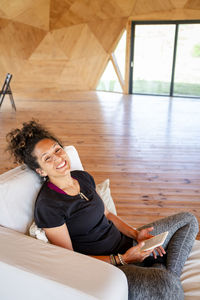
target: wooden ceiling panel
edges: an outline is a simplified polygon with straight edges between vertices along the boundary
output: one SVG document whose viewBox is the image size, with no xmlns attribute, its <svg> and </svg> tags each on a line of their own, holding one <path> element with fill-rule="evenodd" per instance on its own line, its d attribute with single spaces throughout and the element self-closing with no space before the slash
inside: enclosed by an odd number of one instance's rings
<svg viewBox="0 0 200 300">
<path fill-rule="evenodd" d="M 64 12 L 63 13 L 57 21 L 57 22 L 52 25 L 52 29 L 60 29 L 65 27 L 69 27 L 70 26 L 84 23 L 84 22 L 83 18 L 81 18 L 75 14 L 70 10 L 68 10 Z"/>
<path fill-rule="evenodd" d="M 118 18 L 126 16 L 128 16 L 133 8 L 135 4 L 136 0 L 128 0 L 124 1 L 120 0 L 89 0 L 91 1 L 85 0 L 76 0 L 72 6 L 70 7 L 70 11 L 71 11 L 77 16 L 82 19 L 86 22 L 91 22 L 103 20 L 112 18 Z"/>
<path fill-rule="evenodd" d="M 29 9 L 33 5 L 33 1 L 31 0 L 14 0 L 10 1 L 6 0 L 1 0 L 1 10 L 3 11 L 7 18 L 12 19 L 16 17 L 24 12 Z"/>
<path fill-rule="evenodd" d="M 199 11 L 200 7 L 200 1 L 198 0 L 188 0 L 185 6 L 185 8 L 191 9 L 195 9 L 193 10 L 198 9 Z"/>
<path fill-rule="evenodd" d="M 186 4 L 188 0 L 171 0 L 172 3 L 175 8 L 183 8 L 185 4 Z"/>
<path fill-rule="evenodd" d="M 98 1 L 95 0 L 91 1 L 85 0 L 76 0 L 70 9 L 73 13 L 75 15 L 84 20 L 84 22 L 90 21 L 94 21 L 98 19 L 101 19 L 99 15 L 100 6 Z"/>
<path fill-rule="evenodd" d="M 29 60 L 68 60 L 68 59 L 64 52 L 59 47 L 53 37 L 51 33 L 48 33 L 41 42 L 30 57 Z"/>
<path fill-rule="evenodd" d="M 2 18 L 0 18 L 0 31 L 4 28 L 10 24 L 10 21 Z"/>
<path fill-rule="evenodd" d="M 6 15 L 3 10 L 0 9 L 0 18 L 6 18 Z"/>
<path fill-rule="evenodd" d="M 48 31 L 49 29 L 49 24 L 50 4 L 50 0 L 34 0 L 33 2 L 32 0 L 32 5 L 25 10 L 14 18 L 13 19 L 13 20 L 26 24 L 42 29 Z"/>
<path fill-rule="evenodd" d="M 160 0 L 137 0 L 136 4 L 132 12 L 132 14 L 146 14 L 154 12 L 161 11 L 169 10 L 174 8 L 170 0 L 164 0 L 166 1 Z"/>
<path fill-rule="evenodd" d="M 45 34 L 44 30 L 37 29 L 33 27 L 15 22 L 10 22 L 8 25 L 1 30 L 0 39 L 0 53 L 6 57 L 13 57 L 21 59 L 27 59 L 38 45 L 43 38 Z"/>
<path fill-rule="evenodd" d="M 136 4 L 137 0 L 128 0 L 124 1 L 120 0 L 112 0 L 113 6 L 114 4 L 117 8 L 118 7 L 120 17 L 122 17 L 129 16 L 131 12 L 134 8 Z"/>
<path fill-rule="evenodd" d="M 76 0 L 51 0 L 50 9 L 50 30 L 52 30 L 57 29 L 62 27 L 59 27 L 55 24 L 59 23 L 60 19 L 61 19 L 63 14 L 64 14 L 68 11 L 70 7 L 74 2 Z M 61 26 L 64 27 L 66 26 Z"/>
<path fill-rule="evenodd" d="M 92 22 L 88 23 L 88 25 L 101 44 L 105 50 L 106 52 L 110 53 L 115 49 L 113 49 L 115 44 L 121 32 L 125 27 L 126 26 L 127 18 L 121 18 L 119 19 L 115 19 L 107 20 Z"/>
<path fill-rule="evenodd" d="M 125 16 L 126 16 L 128 8 L 129 10 L 130 8 L 130 12 L 133 7 L 135 0 L 132 1 L 132 4 L 130 0 L 123 1 L 119 0 L 101 0 L 99 1 L 97 0 L 98 6 L 96 5 L 95 10 L 100 18 L 101 19 L 108 19 L 119 18 Z"/>
</svg>

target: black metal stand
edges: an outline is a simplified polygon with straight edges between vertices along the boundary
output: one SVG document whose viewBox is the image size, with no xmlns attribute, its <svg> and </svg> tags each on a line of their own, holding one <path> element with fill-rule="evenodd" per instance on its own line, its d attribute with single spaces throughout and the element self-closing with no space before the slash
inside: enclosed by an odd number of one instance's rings
<svg viewBox="0 0 200 300">
<path fill-rule="evenodd" d="M 10 82 L 12 78 L 12 74 L 8 73 L 6 76 L 6 78 L 1 91 L 0 92 L 0 109 L 3 102 L 5 95 L 9 95 L 9 96 L 12 106 L 16 112 L 16 108 L 12 92 L 10 85 Z"/>
</svg>

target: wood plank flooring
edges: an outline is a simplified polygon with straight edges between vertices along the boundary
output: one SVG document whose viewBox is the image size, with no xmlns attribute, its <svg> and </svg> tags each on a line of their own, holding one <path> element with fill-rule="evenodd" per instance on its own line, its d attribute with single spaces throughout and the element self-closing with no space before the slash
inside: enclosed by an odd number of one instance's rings
<svg viewBox="0 0 200 300">
<path fill-rule="evenodd" d="M 3 105 L 0 114 L 0 174 L 14 166 L 8 155 L 4 150 L 6 146 L 5 135 L 9 130 L 18 126 L 23 122 L 35 118 L 45 125 L 62 140 L 65 145 L 73 144 L 78 150 L 85 169 L 93 175 L 97 183 L 110 178 L 112 196 L 116 204 L 118 215 L 135 227 L 165 216 L 182 211 L 189 211 L 195 214 L 200 222 L 200 100 L 162 97 L 136 96 L 102 92 L 70 92 L 59 98 L 54 95 L 54 100 L 49 100 L 44 96 L 37 100 L 18 97 L 16 100 L 17 112 L 13 113 L 8 98 Z"/>
</svg>

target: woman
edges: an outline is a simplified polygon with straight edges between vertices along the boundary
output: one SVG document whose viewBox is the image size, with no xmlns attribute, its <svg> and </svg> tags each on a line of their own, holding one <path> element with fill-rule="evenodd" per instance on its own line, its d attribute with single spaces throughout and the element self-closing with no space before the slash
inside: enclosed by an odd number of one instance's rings
<svg viewBox="0 0 200 300">
<path fill-rule="evenodd" d="M 121 268 L 127 276 L 129 287 L 129 299 L 180 299 L 184 298 L 179 278 L 185 262 L 189 254 L 199 229 L 197 219 L 191 213 L 180 213 L 147 225 L 136 230 L 124 222 L 120 218 L 109 212 L 96 192 L 94 179 L 85 171 L 70 171 L 70 161 L 60 142 L 43 127 L 34 120 L 23 124 L 22 129 L 16 129 L 7 134 L 8 148 L 15 158 L 16 162 L 25 164 L 40 175 L 45 181 L 36 199 L 34 216 L 37 226 L 44 229 L 47 237 L 51 243 L 68 249 L 92 256 Z M 142 251 L 143 241 L 164 231 L 170 231 L 163 246 L 150 251 Z"/>
</svg>

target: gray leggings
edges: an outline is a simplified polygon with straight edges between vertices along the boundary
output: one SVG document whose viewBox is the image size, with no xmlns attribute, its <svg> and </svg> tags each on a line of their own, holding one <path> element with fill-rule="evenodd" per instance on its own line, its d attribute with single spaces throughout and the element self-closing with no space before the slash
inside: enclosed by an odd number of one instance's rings
<svg viewBox="0 0 200 300">
<path fill-rule="evenodd" d="M 152 255 L 142 263 L 128 265 L 118 267 L 126 274 L 129 287 L 129 300 L 135 299 L 140 300 L 169 300 L 184 299 L 184 295 L 180 280 L 181 272 L 191 250 L 199 229 L 197 220 L 193 214 L 185 212 L 177 214 L 159 220 L 141 227 L 138 230 L 149 227 L 154 227 L 154 229 L 151 233 L 155 235 L 165 231 L 170 231 L 163 246 L 167 253 L 163 258 L 159 257 L 155 260 Z M 137 245 L 137 241 L 133 241 L 133 246 Z"/>
</svg>

